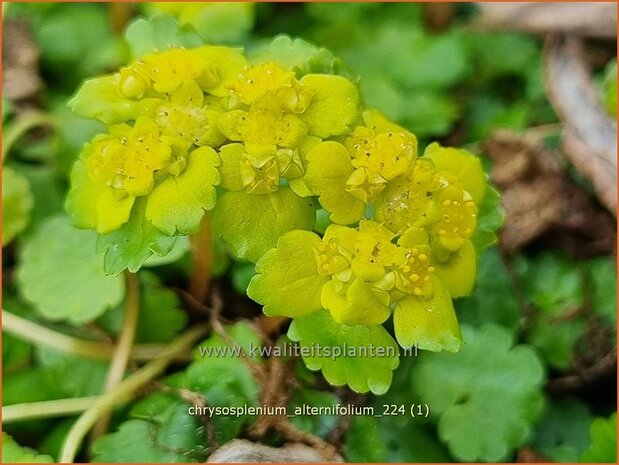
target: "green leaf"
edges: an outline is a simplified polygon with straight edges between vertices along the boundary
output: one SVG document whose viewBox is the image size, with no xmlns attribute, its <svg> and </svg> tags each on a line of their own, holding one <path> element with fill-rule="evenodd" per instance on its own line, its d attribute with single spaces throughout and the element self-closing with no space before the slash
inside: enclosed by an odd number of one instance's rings
<svg viewBox="0 0 619 465">
<path fill-rule="evenodd" d="M 21 292 L 26 299 L 34 304 L 36 308 L 42 315 L 51 320 L 68 320 L 73 323 L 81 323 L 93 320 L 108 309 L 119 304 L 124 294 L 124 284 L 123 279 L 107 276 L 103 269 L 102 256 L 95 254 L 96 234 L 92 231 L 80 231 L 71 226 L 68 218 L 64 215 L 56 215 L 41 222 L 38 228 L 23 247 L 17 272 L 17 277 Z"/>
<path fill-rule="evenodd" d="M 319 275 L 315 255 L 315 249 L 320 245 L 321 240 L 315 233 L 301 230 L 295 230 L 287 233 L 280 237 L 277 243 L 277 248 L 269 250 L 256 264 L 256 275 L 251 281 L 247 291 L 248 296 L 257 302 L 264 305 L 264 313 L 269 316 L 282 315 L 292 317 L 303 316 L 322 308 L 321 303 L 321 291 L 324 284 L 329 281 L 329 276 Z"/>
<path fill-rule="evenodd" d="M 538 347 L 550 365 L 558 370 L 565 371 L 571 366 L 572 356 L 575 345 L 583 333 L 587 323 L 584 315 L 572 314 L 584 303 L 584 291 L 583 274 L 580 265 L 560 252 L 546 251 L 532 259 L 527 259 L 521 255 L 515 262 L 515 270 L 523 282 L 527 297 L 536 310 L 525 336 L 527 341 Z"/>
<path fill-rule="evenodd" d="M 2 123 L 6 123 L 13 112 L 13 105 L 11 101 L 7 98 L 3 96 L 2 97 Z"/>
<path fill-rule="evenodd" d="M 2 334 L 2 366 L 3 372 L 11 372 L 29 365 L 32 352 L 32 346 L 20 339 L 9 334 Z"/>
<path fill-rule="evenodd" d="M 187 388 L 204 395 L 211 406 L 231 407 L 258 406 L 259 388 L 252 374 L 240 356 L 220 351 L 231 348 L 220 336 L 212 336 L 199 346 L 195 353 L 196 360 L 187 368 L 186 375 Z M 214 424 L 218 441 L 222 443 L 237 437 L 243 428 L 250 425 L 254 421 L 254 417 L 249 415 L 232 416 L 214 415 L 211 419 Z M 261 340 L 257 333 L 248 323 L 242 322 L 226 328 L 226 332 L 242 349 L 246 354 L 251 355 L 251 347 L 261 347 Z M 260 359 L 251 359 L 259 364 Z M 211 350 L 210 355 L 206 350 Z"/>
<path fill-rule="evenodd" d="M 61 398 L 63 397 L 63 392 L 58 390 L 56 386 L 54 386 L 47 370 L 41 367 L 36 367 L 16 371 L 13 373 L 3 373 L 2 390 L 3 388 L 2 399 L 3 405 L 10 405 L 23 403 L 38 402 Z"/>
<path fill-rule="evenodd" d="M 29 19 L 33 19 L 36 42 L 40 47 L 44 69 L 53 71 L 54 76 L 63 77 L 63 84 L 74 85 L 76 80 L 86 76 L 95 75 L 117 67 L 125 58 L 126 54 L 121 41 L 115 34 L 106 9 L 102 5 L 82 3 L 77 5 L 57 5 L 48 12 L 41 14 L 29 14 Z M 71 69 L 71 73 L 67 73 L 66 69 Z"/>
<path fill-rule="evenodd" d="M 33 208 L 30 213 L 30 221 L 24 232 L 24 236 L 31 234 L 41 220 L 52 215 L 63 211 L 63 204 L 65 193 L 65 187 L 64 180 L 59 176 L 56 168 L 51 166 L 28 164 L 20 164 L 13 166 L 19 173 L 28 179 L 34 202 Z"/>
<path fill-rule="evenodd" d="M 342 402 L 336 394 L 325 391 L 319 391 L 311 389 L 298 389 L 292 395 L 288 407 L 288 411 L 294 413 L 297 408 L 301 409 L 305 406 L 312 407 L 331 407 Z M 338 417 L 333 415 L 295 415 L 290 421 L 301 430 L 326 438 L 337 426 L 339 421 Z"/>
<path fill-rule="evenodd" d="M 542 454 L 556 462 L 573 463 L 578 461 L 581 454 L 589 446 L 589 428 L 593 419 L 587 405 L 574 398 L 561 398 L 551 402 L 537 429 L 533 447 Z"/>
<path fill-rule="evenodd" d="M 143 263 L 143 267 L 156 267 L 173 263 L 178 261 L 187 255 L 190 250 L 190 242 L 188 236 L 178 236 L 171 251 L 166 256 L 152 255 Z"/>
<path fill-rule="evenodd" d="M 8 167 L 2 168 L 2 245 L 4 246 L 10 243 L 14 238 L 18 234 L 27 226 L 30 219 L 30 214 L 34 204 L 34 200 L 30 188 L 30 184 L 27 178 Z"/>
<path fill-rule="evenodd" d="M 137 19 L 127 27 L 125 34 L 125 38 L 130 48 L 131 54 L 135 59 L 152 52 L 160 51 L 175 47 L 193 48 L 204 44 L 199 35 L 193 31 L 191 27 L 181 27 L 175 19 L 170 16 L 162 15 L 152 17 L 148 20 L 142 19 Z"/>
<path fill-rule="evenodd" d="M 543 355 L 550 366 L 560 371 L 567 371 L 571 366 L 575 345 L 584 332 L 586 325 L 585 319 L 579 316 L 574 319 L 565 321 L 545 315 L 537 314 L 534 318 L 525 336 L 527 341 L 537 347 Z"/>
<path fill-rule="evenodd" d="M 377 419 L 367 416 L 355 416 L 352 421 L 346 437 L 345 448 L 346 461 L 354 463 L 359 462 L 371 463 L 376 462 L 386 462 L 388 453 L 387 450 L 387 445 L 379 430 L 379 425 Z"/>
<path fill-rule="evenodd" d="M 145 398 L 133 408 L 132 415 L 139 418 L 126 421 L 120 425 L 117 431 L 104 435 L 97 439 L 93 445 L 93 463 L 123 463 L 140 462 L 163 463 L 186 463 L 203 462 L 205 458 L 204 439 L 197 417 L 189 415 L 187 402 L 162 393 L 155 393 Z"/>
<path fill-rule="evenodd" d="M 298 197 L 289 187 L 281 187 L 276 191 L 269 194 L 253 194 L 245 192 L 227 192 L 219 198 L 213 213 L 213 228 L 231 248 L 236 257 L 256 262 L 265 252 L 276 246 L 278 238 L 287 232 L 297 229 L 311 230 L 315 221 L 315 208 L 312 199 Z"/>
<path fill-rule="evenodd" d="M 40 364 L 44 368 L 49 383 L 57 392 L 61 392 L 64 397 L 75 397 L 92 396 L 101 394 L 105 381 L 110 363 L 103 361 L 71 356 L 42 346 L 37 346 L 37 358 Z"/>
<path fill-rule="evenodd" d="M 497 242 L 497 238 L 496 234 L 503 224 L 504 220 L 504 214 L 500 206 L 500 196 L 497 190 L 487 184 L 483 199 L 478 207 L 477 220 L 477 227 L 473 236 L 472 241 L 475 248 L 479 253 L 485 249 L 493 245 Z"/>
<path fill-rule="evenodd" d="M 608 63 L 605 69 L 605 75 L 603 83 L 603 99 L 604 105 L 609 114 L 616 117 L 617 115 L 617 61 L 616 58 Z"/>
<path fill-rule="evenodd" d="M 476 69 L 481 70 L 477 79 L 489 79 L 510 74 L 520 75 L 525 70 L 540 60 L 540 47 L 534 37 L 523 33 L 503 32 L 469 34 L 467 37 L 472 56 L 476 63 Z"/>
<path fill-rule="evenodd" d="M 526 293 L 531 303 L 540 310 L 551 315 L 556 315 L 582 305 L 584 297 L 584 288 L 583 277 L 579 265 L 561 252 L 547 250 L 531 259 L 520 257 L 516 264 L 516 272 L 524 284 Z"/>
<path fill-rule="evenodd" d="M 482 253 L 479 258 L 477 279 L 474 291 L 469 297 L 455 301 L 459 319 L 462 322 L 477 326 L 487 322 L 494 322 L 510 329 L 515 333 L 518 329 L 522 317 L 509 274 L 501 259 L 500 253 L 495 249 L 491 249 Z"/>
<path fill-rule="evenodd" d="M 617 322 L 617 276 L 615 262 L 609 257 L 599 257 L 588 262 L 588 280 L 592 288 L 592 307 L 594 312 L 602 317 L 614 328 Z"/>
<path fill-rule="evenodd" d="M 140 308 L 136 333 L 136 341 L 146 343 L 158 343 L 170 341 L 187 325 L 187 316 L 176 293 L 170 289 L 163 286 L 155 273 L 142 270 L 139 274 L 141 287 L 140 292 Z M 121 305 L 101 316 L 96 322 L 114 334 L 118 334 L 122 328 L 124 316 L 124 307 Z"/>
<path fill-rule="evenodd" d="M 333 74 L 338 72 L 342 67 L 341 61 L 334 56 L 331 52 L 324 48 L 317 47 L 301 39 L 297 38 L 293 39 L 286 35 L 278 35 L 266 45 L 261 47 L 250 57 L 252 63 L 274 62 L 283 68 L 293 70 L 300 76 L 310 73 L 320 73 Z"/>
<path fill-rule="evenodd" d="M 152 98 L 145 98 L 137 101 L 126 98 L 120 95 L 119 90 L 120 75 L 116 74 L 90 79 L 85 81 L 74 96 L 68 103 L 73 112 L 82 117 L 92 119 L 96 119 L 106 124 L 122 123 L 127 121 L 136 119 L 139 115 L 146 114 L 159 105 L 160 100 Z"/>
<path fill-rule="evenodd" d="M 294 319 L 287 334 L 291 339 L 300 343 L 302 356 L 309 369 L 316 371 L 320 369 L 329 383 L 335 386 L 347 385 L 356 392 L 364 393 L 370 390 L 375 394 L 384 394 L 391 384 L 392 372 L 398 365 L 398 348 L 396 343 L 382 326 L 347 326 L 336 323 L 325 309 L 306 316 Z M 324 350 L 315 350 L 318 343 Z M 373 349 L 375 356 L 370 356 Z M 309 353 L 304 356 L 304 351 Z"/>
<path fill-rule="evenodd" d="M 432 36 L 423 34 L 416 38 L 413 44 L 400 44 L 400 59 L 391 61 L 391 74 L 399 83 L 407 88 L 419 90 L 434 89 L 446 89 L 464 80 L 471 70 L 470 60 L 466 46 L 463 40 L 462 34 L 453 30 L 441 34 Z M 398 39 L 393 37 L 394 41 Z M 391 35 L 395 35 L 392 31 Z"/>
<path fill-rule="evenodd" d="M 429 90 L 427 91 L 413 91 L 405 95 L 407 104 L 406 111 L 402 118 L 402 122 L 415 134 L 419 137 L 440 136 L 448 134 L 452 128 L 453 123 L 457 120 L 460 115 L 460 110 L 458 106 L 451 97 L 445 94 Z"/>
<path fill-rule="evenodd" d="M 386 409 L 391 413 L 393 405 L 399 406 L 404 405 L 406 410 L 414 402 L 419 402 L 411 395 L 409 375 L 411 367 L 417 361 L 415 352 L 411 352 L 406 356 L 402 357 L 400 366 L 394 373 L 393 382 L 387 393 L 379 397 L 374 397 L 369 403 L 374 409 L 374 417 L 366 416 L 355 416 L 345 440 L 345 452 L 347 461 L 352 462 L 419 463 L 444 462 L 452 462 L 445 447 L 439 441 L 434 427 L 428 420 L 418 416 L 412 419 L 408 410 L 405 415 L 384 415 Z"/>
<path fill-rule="evenodd" d="M 232 284 L 236 292 L 240 294 L 246 294 L 249 285 L 252 279 L 256 274 L 255 269 L 255 265 L 250 262 L 234 262 L 231 271 Z"/>
<path fill-rule="evenodd" d="M 227 2 L 165 3 L 154 2 L 144 5 L 155 12 L 160 11 L 175 15 L 182 24 L 188 24 L 192 25 L 205 42 L 211 44 L 217 44 L 221 43 L 236 44 L 240 43 L 253 26 L 255 5 L 253 3 Z"/>
<path fill-rule="evenodd" d="M 53 463 L 54 459 L 48 455 L 39 455 L 35 450 L 21 446 L 16 442 L 7 433 L 3 432 L 2 435 L 2 463 Z"/>
<path fill-rule="evenodd" d="M 544 380 L 544 370 L 543 365 L 532 348 L 526 345 L 515 345 L 509 331 L 497 325 L 487 324 L 477 329 L 462 325 L 465 344 L 458 354 L 450 355 L 424 353 L 411 372 L 411 381 L 414 394 L 430 406 L 430 413 L 437 422 L 439 435 L 447 444 L 452 455 L 462 461 L 501 461 L 509 458 L 510 454 L 528 439 L 534 422 L 539 418 L 543 405 L 542 387 Z"/>
<path fill-rule="evenodd" d="M 221 182 L 217 167 L 220 163 L 219 157 L 213 148 L 204 146 L 192 151 L 188 156 L 187 167 L 179 176 L 165 178 L 148 196 L 145 213 L 146 219 L 151 221 L 154 226 L 168 235 L 196 233 L 199 229 L 204 212 L 212 209 L 215 205 L 217 196 L 215 188 Z"/>
<path fill-rule="evenodd" d="M 172 251 L 176 238 L 165 234 L 155 227 L 150 221 L 145 218 L 146 199 L 137 199 L 133 207 L 129 221 L 116 230 L 104 235 L 100 235 L 97 241 L 97 252 L 105 253 L 104 264 L 106 273 L 116 276 L 126 269 L 132 272 L 137 272 L 147 260 L 154 254 L 159 257 L 163 257 Z"/>
<path fill-rule="evenodd" d="M 591 443 L 587 450 L 581 456 L 581 462 L 592 463 L 617 463 L 617 413 L 615 412 L 607 418 L 597 418 L 593 420 L 590 430 Z"/>
</svg>

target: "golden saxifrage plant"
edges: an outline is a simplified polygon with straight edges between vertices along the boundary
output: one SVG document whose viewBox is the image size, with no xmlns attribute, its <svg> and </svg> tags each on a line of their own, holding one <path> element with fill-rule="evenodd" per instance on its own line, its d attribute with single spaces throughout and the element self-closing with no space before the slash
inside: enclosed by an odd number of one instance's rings
<svg viewBox="0 0 619 465">
<path fill-rule="evenodd" d="M 395 349 L 397 345 L 384 325 L 393 315 L 393 330 L 400 347 L 456 352 L 462 341 L 451 299 L 468 295 L 474 285 L 478 252 L 495 241 L 494 232 L 501 222 L 496 191 L 489 186 L 478 157 L 465 151 L 432 143 L 419 155 L 416 136 L 362 103 L 356 83 L 340 71 L 341 65 L 329 52 L 283 36 L 249 58 L 242 49 L 220 46 L 176 47 L 146 53 L 116 73 L 86 81 L 70 104 L 77 114 L 102 121 L 109 129 L 86 144 L 73 168 L 67 206 L 76 227 L 95 229 L 100 234 L 98 246 L 104 253 L 107 272 L 137 271 L 152 253 L 163 256 L 172 249 L 176 236 L 198 233 L 205 214 L 215 234 L 222 238 L 236 258 L 256 263 L 256 273 L 247 290 L 249 297 L 263 305 L 265 315 L 294 318 L 288 336 L 303 346 L 373 346 Z M 321 357 L 314 352 L 303 355 L 309 368 L 320 369 L 333 385 L 347 384 L 357 391 L 386 392 L 398 362 L 397 355 L 370 359 L 351 352 L 343 357 Z"/>
</svg>

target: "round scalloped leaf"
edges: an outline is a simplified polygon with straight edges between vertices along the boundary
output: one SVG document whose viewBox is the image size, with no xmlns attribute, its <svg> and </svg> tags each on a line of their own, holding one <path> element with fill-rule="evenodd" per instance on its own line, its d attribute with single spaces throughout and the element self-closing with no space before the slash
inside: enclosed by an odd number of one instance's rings
<svg viewBox="0 0 619 465">
<path fill-rule="evenodd" d="M 2 434 L 2 463 L 53 463 L 54 461 L 52 457 L 48 455 L 41 455 L 37 453 L 37 451 L 19 445 L 11 436 L 4 432 Z"/>
<path fill-rule="evenodd" d="M 593 311 L 604 318 L 608 324 L 615 327 L 617 323 L 617 270 L 613 259 L 609 256 L 593 258 L 588 264 L 588 277 L 592 290 L 591 302 Z"/>
<path fill-rule="evenodd" d="M 103 268 L 102 257 L 96 253 L 96 233 L 92 231 L 83 231 L 75 229 L 65 215 L 56 215 L 43 221 L 23 247 L 17 272 L 17 277 L 23 296 L 32 303 L 43 316 L 51 320 L 68 320 L 73 323 L 82 323 L 92 320 L 121 302 L 124 294 L 124 283 L 122 278 L 107 276 Z"/>
<path fill-rule="evenodd" d="M 567 463 L 577 463 L 584 450 L 588 447 L 590 442 L 589 433 L 592 417 L 587 405 L 575 398 L 568 397 L 555 399 L 550 403 L 537 429 L 532 447 L 543 455 L 556 462 Z"/>
<path fill-rule="evenodd" d="M 239 2 L 154 2 L 143 4 L 147 9 L 155 13 L 161 12 L 176 16 L 181 24 L 191 24 L 206 43 L 238 43 L 242 42 L 246 34 L 253 28 L 255 4 L 251 3 Z"/>
<path fill-rule="evenodd" d="M 477 221 L 477 226 L 472 238 L 472 242 L 478 253 L 491 246 L 497 242 L 497 232 L 503 225 L 505 217 L 500 205 L 500 193 L 493 187 L 487 184 L 483 198 L 478 206 Z"/>
<path fill-rule="evenodd" d="M 34 205 L 34 200 L 30 189 L 30 185 L 27 178 L 10 168 L 5 166 L 2 171 L 2 246 L 6 245 L 27 226 L 30 219 L 30 213 Z"/>
<path fill-rule="evenodd" d="M 205 451 L 198 448 L 203 442 L 203 437 L 200 431 L 198 417 L 189 415 L 187 402 L 168 394 L 156 392 L 143 399 L 139 405 L 143 406 L 139 412 L 136 407 L 132 413 L 133 418 L 120 424 L 117 430 L 97 438 L 92 447 L 93 455 L 93 462 L 112 463 L 130 463 L 135 462 L 158 463 L 174 463 L 190 461 L 189 453 L 203 452 L 199 457 L 205 457 Z"/>
<path fill-rule="evenodd" d="M 325 309 L 303 317 L 294 319 L 287 334 L 290 338 L 300 343 L 302 355 L 307 367 L 314 371 L 321 370 L 328 382 L 335 386 L 347 385 L 356 392 L 363 393 L 371 391 L 375 394 L 384 394 L 391 384 L 392 372 L 399 364 L 397 343 L 381 325 L 369 326 L 347 326 L 336 323 Z M 320 353 L 317 349 L 319 344 L 321 348 Z M 305 356 L 302 351 L 309 351 Z M 339 349 L 340 356 L 336 356 Z"/>
<path fill-rule="evenodd" d="M 510 331 L 494 324 L 488 324 L 476 329 L 463 325 L 462 329 L 466 343 L 457 355 L 423 354 L 411 372 L 412 389 L 417 396 L 430 406 L 431 414 L 438 423 L 439 436 L 448 446 L 452 455 L 460 461 L 485 461 L 496 462 L 508 459 L 511 453 L 528 439 L 534 422 L 540 417 L 544 402 L 542 389 L 545 378 L 543 365 L 533 348 L 525 344 L 515 345 Z"/>
<path fill-rule="evenodd" d="M 278 238 L 287 232 L 297 229 L 312 230 L 315 220 L 315 208 L 312 199 L 298 197 L 289 187 L 280 187 L 277 191 L 267 194 L 252 194 L 244 191 L 238 192 L 227 192 L 218 199 L 217 204 L 213 212 L 213 227 L 231 248 L 236 257 L 256 262 L 265 252 L 276 246 Z"/>
<path fill-rule="evenodd" d="M 189 154 L 185 171 L 175 177 L 168 177 L 155 188 L 148 197 L 145 214 L 146 218 L 151 221 L 153 225 L 168 235 L 183 234 L 192 234 L 199 230 L 201 221 L 205 211 L 211 210 L 215 205 L 217 195 L 215 188 L 220 182 L 220 176 L 217 167 L 220 163 L 217 153 L 210 147 L 200 147 Z"/>
<path fill-rule="evenodd" d="M 264 313 L 269 316 L 281 315 L 291 317 L 303 316 L 321 309 L 321 289 L 330 278 L 319 274 L 315 257 L 315 248 L 320 245 L 321 240 L 315 233 L 301 230 L 295 230 L 287 233 L 280 237 L 277 243 L 277 247 L 268 251 L 256 264 L 256 270 L 258 274 L 253 277 L 247 290 L 248 297 L 264 305 Z"/>
<path fill-rule="evenodd" d="M 335 74 L 343 68 L 341 61 L 337 58 L 328 50 L 324 48 L 319 48 L 301 39 L 297 38 L 293 39 L 286 35 L 277 35 L 266 47 L 260 48 L 256 54 L 252 57 L 251 61 L 255 64 L 267 62 L 273 62 L 286 69 L 291 69 L 302 75 L 310 73 L 320 73 Z"/>
<path fill-rule="evenodd" d="M 178 295 L 172 290 L 162 285 L 157 275 L 144 269 L 138 274 L 140 281 L 140 309 L 135 338 L 137 342 L 150 343 L 161 343 L 170 341 L 185 328 L 187 321 L 187 313 L 182 308 Z M 122 305 L 107 312 L 96 322 L 110 333 L 116 335 L 120 333 L 123 326 L 124 309 Z"/>
<path fill-rule="evenodd" d="M 489 249 L 479 256 L 477 281 L 472 294 L 467 299 L 457 299 L 455 303 L 460 321 L 466 323 L 477 326 L 487 322 L 494 322 L 508 328 L 513 332 L 517 331 L 522 317 L 509 274 L 501 259 L 500 253 L 495 249 Z"/>
<path fill-rule="evenodd" d="M 597 418 L 593 420 L 590 429 L 591 444 L 583 454 L 579 461 L 589 463 L 617 463 L 617 413 L 615 412 L 607 418 Z"/>
<path fill-rule="evenodd" d="M 127 28 L 125 34 L 125 39 L 130 47 L 131 55 L 135 58 L 145 55 L 151 52 L 162 51 L 174 47 L 181 47 L 190 48 L 200 46 L 203 42 L 199 35 L 190 27 L 185 26 L 181 27 L 175 19 L 170 16 L 164 15 L 158 15 L 148 19 L 139 19 L 130 24 Z"/>
</svg>

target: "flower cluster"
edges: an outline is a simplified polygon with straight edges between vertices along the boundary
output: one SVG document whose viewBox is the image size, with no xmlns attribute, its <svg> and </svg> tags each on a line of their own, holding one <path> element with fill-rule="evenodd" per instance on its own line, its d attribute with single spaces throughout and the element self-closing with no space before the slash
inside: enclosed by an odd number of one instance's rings
<svg viewBox="0 0 619 465">
<path fill-rule="evenodd" d="M 249 287 L 250 296 L 264 304 L 268 315 L 302 316 L 325 307 L 336 322 L 347 325 L 380 325 L 393 314 L 395 333 L 399 343 L 406 348 L 416 344 L 421 349 L 457 351 L 460 344 L 460 335 L 451 298 L 470 294 L 474 283 L 477 254 L 471 240 L 476 230 L 478 206 L 485 194 L 486 181 L 478 159 L 467 152 L 431 144 L 422 157 L 416 158 L 414 136 L 400 129 L 367 123 L 357 127 L 344 143 L 323 142 L 308 153 L 309 165 L 321 160 L 323 169 L 328 170 L 329 163 L 348 163 L 348 170 L 336 181 L 325 172 L 331 183 L 309 183 L 322 189 L 320 199 L 322 204 L 348 196 L 348 202 L 359 202 L 363 207 L 356 215 L 361 215 L 370 201 L 374 210 L 373 219 L 361 219 L 357 227 L 334 224 L 328 226 L 322 238 L 289 233 L 281 238 L 278 247 L 264 256 L 257 264 L 258 274 Z M 292 278 L 304 283 L 304 293 L 319 295 L 319 301 L 308 307 L 295 303 L 305 294 L 285 295 L 287 289 L 277 289 L 270 277 L 275 267 L 296 267 L 304 272 Z M 357 197 L 350 181 L 360 169 L 376 180 L 373 195 L 362 200 Z M 365 144 L 363 155 L 370 159 L 378 154 L 379 162 L 365 160 L 361 165 L 356 150 Z M 352 212 L 334 209 L 331 218 L 338 220 Z M 355 134 L 369 134 L 364 138 L 355 140 Z M 368 114 L 367 121 L 378 115 Z"/>
<path fill-rule="evenodd" d="M 478 212 L 488 187 L 478 158 L 461 150 L 431 144 L 419 157 L 416 137 L 375 110 L 363 108 L 356 84 L 341 75 L 309 72 L 306 68 L 276 60 L 249 61 L 240 48 L 205 46 L 193 49 L 176 48 L 147 54 L 113 75 L 87 81 L 71 103 L 75 113 L 107 123 L 109 129 L 86 145 L 74 167 L 67 206 L 77 226 L 96 229 L 101 235 L 116 231 L 135 221 L 125 234 L 157 234 L 169 237 L 196 232 L 206 211 L 213 209 L 214 228 L 239 258 L 257 261 L 257 272 L 247 292 L 271 315 L 302 316 L 325 308 L 339 325 L 382 325 L 393 313 L 396 336 L 401 345 L 436 350 L 458 350 L 460 337 L 451 299 L 471 292 L 475 277 L 476 252 L 472 240 L 476 232 Z M 328 213 L 330 222 L 322 237 L 308 230 L 314 225 L 317 204 Z"/>
<path fill-rule="evenodd" d="M 359 101 L 357 88 L 343 76 L 308 74 L 298 79 L 294 72 L 271 62 L 251 65 L 240 49 L 217 46 L 205 46 L 194 49 L 173 49 L 146 55 L 114 75 L 87 81 L 72 103 L 74 111 L 84 116 L 99 119 L 109 125 L 108 133 L 95 137 L 83 150 L 73 170 L 68 206 L 77 226 L 96 229 L 100 234 L 114 231 L 127 222 L 136 199 L 144 199 L 146 219 L 165 234 L 187 234 L 197 230 L 203 211 L 213 209 L 216 199 L 215 186 L 221 184 L 226 190 L 262 194 L 276 191 L 284 180 L 291 182 L 304 174 L 303 151 L 325 138 L 344 134 L 357 116 Z M 178 218 L 176 210 L 189 200 L 195 221 L 188 222 Z M 192 190 L 191 199 L 181 198 L 178 190 Z"/>
</svg>

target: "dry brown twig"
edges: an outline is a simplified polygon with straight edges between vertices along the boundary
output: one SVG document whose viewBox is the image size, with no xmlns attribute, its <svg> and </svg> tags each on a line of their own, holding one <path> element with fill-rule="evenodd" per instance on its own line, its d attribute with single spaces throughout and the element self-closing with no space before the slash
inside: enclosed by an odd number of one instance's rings
<svg viewBox="0 0 619 465">
<path fill-rule="evenodd" d="M 543 34 L 551 32 L 564 32 L 581 36 L 601 38 L 611 38 L 616 37 L 616 28 L 617 7 L 614 2 L 574 2 L 570 3 L 532 2 L 512 2 L 506 3 L 491 2 L 487 3 L 478 3 L 481 13 L 477 26 L 485 29 L 500 30 L 511 29 Z"/>
<path fill-rule="evenodd" d="M 584 57 L 584 48 L 581 41 L 573 37 L 551 36 L 547 39 L 545 50 L 545 83 L 548 96 L 565 126 L 563 137 L 563 150 L 565 154 L 580 172 L 592 182 L 600 202 L 616 217 L 617 201 L 617 124 L 604 109 L 592 83 L 591 75 Z"/>
<path fill-rule="evenodd" d="M 603 377 L 611 374 L 616 371 L 617 363 L 617 348 L 615 347 L 594 364 L 588 367 L 571 374 L 558 378 L 551 379 L 547 385 L 548 392 L 559 393 L 573 391 L 577 390 L 594 382 Z"/>
<path fill-rule="evenodd" d="M 588 194 L 573 182 L 565 171 L 559 154 L 543 146 L 537 138 L 518 134 L 505 130 L 500 130 L 493 133 L 484 143 L 483 148 L 493 163 L 491 177 L 502 193 L 502 205 L 506 213 L 506 220 L 501 235 L 501 245 L 503 250 L 511 254 L 544 235 L 549 235 L 555 244 L 560 244 L 578 256 L 589 256 L 613 251 L 615 244 L 615 218 L 590 199 Z"/>
</svg>

